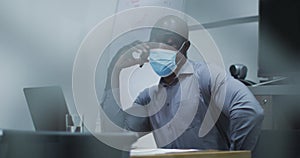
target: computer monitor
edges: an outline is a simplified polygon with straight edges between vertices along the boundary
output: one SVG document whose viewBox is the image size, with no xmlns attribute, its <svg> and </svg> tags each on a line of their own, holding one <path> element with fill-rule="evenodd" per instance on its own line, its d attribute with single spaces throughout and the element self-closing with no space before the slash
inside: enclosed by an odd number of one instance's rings
<svg viewBox="0 0 300 158">
<path fill-rule="evenodd" d="M 299 78 L 300 70 L 300 65 L 299 63 L 300 57 L 300 1 L 299 0 L 259 0 L 259 42 L 258 65 L 258 76 L 266 78 L 283 77 L 281 76 L 292 78 Z"/>
</svg>

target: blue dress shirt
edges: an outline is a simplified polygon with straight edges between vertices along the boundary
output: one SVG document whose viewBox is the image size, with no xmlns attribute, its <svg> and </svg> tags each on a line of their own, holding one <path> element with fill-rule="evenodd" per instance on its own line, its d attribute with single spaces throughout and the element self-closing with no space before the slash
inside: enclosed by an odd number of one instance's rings
<svg viewBox="0 0 300 158">
<path fill-rule="evenodd" d="M 258 139 L 263 118 L 263 110 L 251 92 L 242 83 L 220 71 L 215 67 L 209 65 L 202 62 L 193 62 L 188 60 L 176 74 L 176 78 L 172 83 L 167 84 L 161 79 L 158 85 L 147 88 L 138 95 L 132 107 L 124 111 L 120 109 L 113 97 L 111 90 L 106 90 L 101 105 L 109 118 L 118 125 L 131 131 L 140 132 L 153 132 L 157 146 L 162 148 L 199 149 L 238 150 L 253 150 Z M 201 135 L 200 130 L 205 133 Z"/>
</svg>

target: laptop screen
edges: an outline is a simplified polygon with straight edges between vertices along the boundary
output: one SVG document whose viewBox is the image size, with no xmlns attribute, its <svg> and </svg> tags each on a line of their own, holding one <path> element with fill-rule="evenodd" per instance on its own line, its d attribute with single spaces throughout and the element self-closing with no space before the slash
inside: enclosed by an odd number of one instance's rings
<svg viewBox="0 0 300 158">
<path fill-rule="evenodd" d="M 26 99 L 27 103 L 33 122 L 36 131 L 64 131 L 66 130 L 65 125 L 65 117 L 68 112 L 68 111 L 65 99 L 61 87 L 57 86 L 50 86 L 48 87 L 43 87 L 25 88 L 23 89 Z"/>
</svg>

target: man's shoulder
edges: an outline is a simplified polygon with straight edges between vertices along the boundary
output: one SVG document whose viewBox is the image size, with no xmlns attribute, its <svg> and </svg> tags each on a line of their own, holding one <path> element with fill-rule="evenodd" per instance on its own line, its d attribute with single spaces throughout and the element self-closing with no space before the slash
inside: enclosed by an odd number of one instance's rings
<svg viewBox="0 0 300 158">
<path fill-rule="evenodd" d="M 226 73 L 225 69 L 221 66 L 216 64 L 208 63 L 201 61 L 189 61 L 189 62 L 193 67 L 194 71 L 196 74 L 197 75 L 204 77 L 214 77 L 210 75 L 217 74 L 221 74 L 219 73 L 225 74 L 226 74 Z"/>
<path fill-rule="evenodd" d="M 195 77 L 198 79 L 200 86 L 201 87 L 208 88 L 209 86 L 209 85 L 218 83 L 223 81 L 226 77 L 226 72 L 224 69 L 220 68 L 220 66 L 215 64 L 198 61 L 197 62 L 193 61 L 190 61 L 191 65 L 193 66 L 194 72 Z"/>
<path fill-rule="evenodd" d="M 208 77 L 209 75 L 209 69 L 207 63 L 200 61 L 190 61 L 188 62 L 192 65 L 194 72 L 194 73 L 198 78 L 201 77 L 201 78 L 204 77 Z"/>
</svg>

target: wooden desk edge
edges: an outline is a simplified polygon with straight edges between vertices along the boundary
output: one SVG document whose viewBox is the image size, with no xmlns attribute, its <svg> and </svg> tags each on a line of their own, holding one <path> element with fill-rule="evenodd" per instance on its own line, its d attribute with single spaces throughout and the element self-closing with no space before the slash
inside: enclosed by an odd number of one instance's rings
<svg viewBox="0 0 300 158">
<path fill-rule="evenodd" d="M 245 151 L 200 151 L 190 152 L 176 153 L 158 154 L 154 155 L 136 156 L 131 156 L 131 158 L 170 158 L 208 158 L 212 157 L 210 158 L 251 158 L 251 151 L 243 150 Z"/>
</svg>

